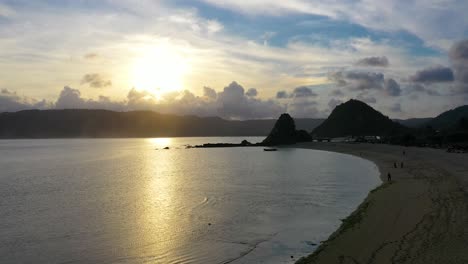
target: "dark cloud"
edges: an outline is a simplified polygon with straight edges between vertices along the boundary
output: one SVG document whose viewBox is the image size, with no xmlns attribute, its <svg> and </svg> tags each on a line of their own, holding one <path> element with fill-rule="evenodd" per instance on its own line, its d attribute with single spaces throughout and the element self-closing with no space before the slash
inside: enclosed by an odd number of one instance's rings
<svg viewBox="0 0 468 264">
<path fill-rule="evenodd" d="M 389 60 L 384 56 L 380 57 L 370 57 L 364 58 L 358 61 L 356 64 L 360 66 L 364 66 L 381 67 L 388 67 L 389 65 Z"/>
<path fill-rule="evenodd" d="M 352 89 L 357 90 L 381 89 L 384 81 L 384 76 L 382 73 L 362 72 L 349 72 L 346 77 L 351 81 L 353 82 Z"/>
<path fill-rule="evenodd" d="M 314 97 L 318 95 L 314 92 L 313 92 L 311 88 L 307 86 L 302 86 L 294 89 L 291 95 L 291 97 Z"/>
<path fill-rule="evenodd" d="M 258 95 L 258 93 L 256 89 L 254 88 L 250 88 L 246 93 L 246 95 L 250 97 L 254 97 Z"/>
<path fill-rule="evenodd" d="M 377 89 L 382 89 L 384 82 L 384 76 L 382 73 L 366 72 L 335 72 L 329 76 L 329 79 L 333 80 L 340 86 L 345 86 L 352 90 L 359 91 Z"/>
<path fill-rule="evenodd" d="M 390 78 L 390 79 L 385 80 L 384 88 L 387 95 L 394 96 L 400 96 L 401 94 L 401 90 L 400 86 L 395 80 Z"/>
<path fill-rule="evenodd" d="M 276 95 L 276 98 L 279 99 L 285 99 L 289 97 L 288 93 L 285 91 L 278 91 Z"/>
<path fill-rule="evenodd" d="M 410 99 L 417 99 L 417 95 L 415 94 L 421 94 L 423 93 L 432 96 L 440 96 L 442 95 L 438 92 L 434 90 L 428 88 L 421 84 L 415 83 L 416 84 L 412 84 L 406 89 L 408 93 L 411 93 L 413 97 Z"/>
<path fill-rule="evenodd" d="M 370 72 L 336 72 L 329 76 L 330 79 L 336 82 L 339 86 L 343 86 L 353 91 L 359 91 L 361 92 L 360 96 L 370 91 L 382 91 L 385 95 L 392 96 L 400 96 L 402 91 L 400 86 L 398 82 L 391 78 L 385 79 L 384 74 L 380 73 Z M 334 90 L 331 95 L 336 96 L 342 95 L 342 91 L 341 93 L 340 90 Z M 368 97 L 369 102 L 374 103 L 375 98 Z"/>
<path fill-rule="evenodd" d="M 420 71 L 419 71 L 409 78 L 411 82 L 426 83 L 449 82 L 455 81 L 454 80 L 454 76 L 453 72 L 450 68 L 442 66 L 432 66 L 434 67 L 427 68 Z"/>
<path fill-rule="evenodd" d="M 85 74 L 82 79 L 81 82 L 82 86 L 84 84 L 88 84 L 90 87 L 95 88 L 102 88 L 113 85 L 111 84 L 113 83 L 109 80 L 104 79 L 101 75 L 96 73 L 91 73 L 93 74 Z"/>
<path fill-rule="evenodd" d="M 456 83 L 457 88 L 462 92 L 468 92 L 468 40 L 463 40 L 454 44 L 451 48 L 449 52 L 449 57 L 451 61 L 454 72 Z"/>
<path fill-rule="evenodd" d="M 213 89 L 209 87 L 203 87 L 203 93 L 205 97 L 213 99 L 216 99 L 217 95 L 217 92 Z"/>
</svg>

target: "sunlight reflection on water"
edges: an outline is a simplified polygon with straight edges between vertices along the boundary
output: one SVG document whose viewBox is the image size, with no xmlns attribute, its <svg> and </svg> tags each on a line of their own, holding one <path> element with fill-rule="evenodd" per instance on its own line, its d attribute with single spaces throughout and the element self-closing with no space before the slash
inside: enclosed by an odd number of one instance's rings
<svg viewBox="0 0 468 264">
<path fill-rule="evenodd" d="M 185 144 L 195 145 L 210 142 L 240 142 L 243 138 L 156 138 L 158 139 L 36 140 L 0 141 L 0 212 L 0 255 L 5 262 L 26 262 L 55 263 L 73 261 L 88 263 L 114 262 L 123 263 L 222 263 L 239 258 L 235 263 L 291 263 L 290 255 L 298 256 L 305 255 L 314 249 L 307 241 L 317 242 L 325 239 L 340 224 L 339 220 L 349 214 L 379 182 L 375 165 L 363 159 L 333 153 L 294 149 L 281 149 L 277 152 L 265 153 L 262 148 L 184 149 Z M 246 138 L 252 142 L 259 142 L 258 138 Z"/>
</svg>

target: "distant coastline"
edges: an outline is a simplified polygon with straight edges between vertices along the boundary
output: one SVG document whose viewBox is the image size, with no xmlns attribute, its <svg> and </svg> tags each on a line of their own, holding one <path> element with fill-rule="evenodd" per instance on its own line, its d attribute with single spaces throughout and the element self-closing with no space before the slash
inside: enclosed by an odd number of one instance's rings
<svg viewBox="0 0 468 264">
<path fill-rule="evenodd" d="M 228 120 L 217 117 L 204 117 L 163 114 L 151 111 L 141 111 L 119 112 L 103 110 L 67 109 L 65 110 L 28 110 L 16 112 L 8 112 L 0 113 L 0 139 L 15 139 L 20 138 L 24 139 L 63 138 L 143 138 L 166 137 L 236 137 L 267 136 L 277 119 L 235 120 Z M 312 130 L 325 119 L 305 118 L 298 118 L 294 120 L 298 128 L 308 131 Z"/>
<path fill-rule="evenodd" d="M 449 153 L 439 149 L 406 147 L 378 144 L 314 143 L 301 143 L 295 147 L 330 151 L 354 155 L 374 162 L 379 167 L 384 184 L 369 193 L 366 199 L 343 223 L 339 229 L 320 245 L 316 251 L 307 257 L 300 259 L 297 264 L 322 263 L 466 263 L 468 259 L 466 248 L 468 241 L 467 225 L 468 221 L 467 199 L 468 181 L 465 174 L 468 169 L 468 155 Z M 392 182 L 386 182 L 387 172 L 392 175 Z"/>
</svg>

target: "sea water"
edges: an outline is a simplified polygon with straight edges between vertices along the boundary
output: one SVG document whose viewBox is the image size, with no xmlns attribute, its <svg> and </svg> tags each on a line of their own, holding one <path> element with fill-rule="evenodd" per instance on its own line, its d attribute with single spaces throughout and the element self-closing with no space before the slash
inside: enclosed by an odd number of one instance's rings
<svg viewBox="0 0 468 264">
<path fill-rule="evenodd" d="M 370 190 L 380 184 L 378 168 L 372 163 L 357 157 L 329 152 L 291 148 L 281 148 L 275 152 L 265 152 L 259 147 L 195 149 L 186 149 L 186 145 L 226 142 L 239 143 L 243 138 L 158 138 L 154 139 L 60 139 L 38 140 L 0 140 L 0 263 L 291 263 L 310 253 L 340 225 L 340 221 L 352 212 L 364 199 Z M 245 138 L 257 143 L 262 138 Z"/>
</svg>

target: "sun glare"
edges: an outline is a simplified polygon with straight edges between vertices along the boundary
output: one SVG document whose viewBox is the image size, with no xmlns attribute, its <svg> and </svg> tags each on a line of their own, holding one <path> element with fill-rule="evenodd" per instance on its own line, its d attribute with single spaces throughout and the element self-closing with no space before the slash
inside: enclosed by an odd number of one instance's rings
<svg viewBox="0 0 468 264">
<path fill-rule="evenodd" d="M 183 89 L 184 85 L 184 79 L 189 69 L 189 64 L 186 58 L 185 58 L 173 48 L 167 44 L 163 44 L 149 48 L 141 54 L 141 56 L 133 63 L 133 84 L 136 89 L 149 91 L 156 96 L 161 96 L 162 94 Z"/>
<path fill-rule="evenodd" d="M 171 145 L 172 139 L 170 138 L 151 138 L 149 139 L 148 139 L 150 143 L 154 145 L 154 146 L 158 148 L 162 148 L 167 147 Z"/>
</svg>

